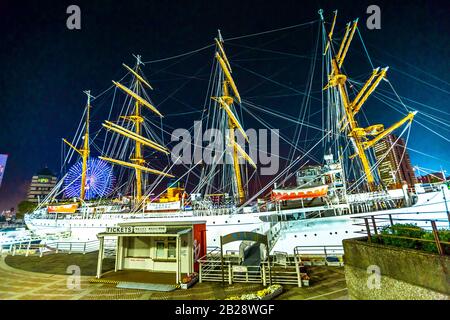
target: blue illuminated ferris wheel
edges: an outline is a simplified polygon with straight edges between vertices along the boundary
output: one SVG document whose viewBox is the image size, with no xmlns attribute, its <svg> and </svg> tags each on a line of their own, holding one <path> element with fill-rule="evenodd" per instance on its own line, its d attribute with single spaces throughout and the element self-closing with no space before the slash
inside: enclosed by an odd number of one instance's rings
<svg viewBox="0 0 450 320">
<path fill-rule="evenodd" d="M 112 168 L 108 163 L 99 159 L 91 158 L 87 161 L 86 181 L 85 188 L 85 200 L 107 197 L 113 190 L 116 180 L 114 176 Z M 64 194 L 66 198 L 80 197 L 80 191 L 82 171 L 82 163 L 80 160 L 70 168 L 64 181 Z"/>
</svg>

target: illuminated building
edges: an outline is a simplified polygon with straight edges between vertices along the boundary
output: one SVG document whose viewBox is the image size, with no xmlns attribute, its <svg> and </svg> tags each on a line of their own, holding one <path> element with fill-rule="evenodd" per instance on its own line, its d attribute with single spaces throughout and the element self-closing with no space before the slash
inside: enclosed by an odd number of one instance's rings
<svg viewBox="0 0 450 320">
<path fill-rule="evenodd" d="M 397 137 L 395 135 L 391 134 L 379 141 L 374 148 L 376 158 L 379 163 L 378 168 L 381 180 L 384 186 L 391 188 L 397 188 L 406 183 L 409 187 L 413 187 L 417 182 L 408 152 L 407 152 L 404 139 L 399 138 L 396 144 Z"/>
<path fill-rule="evenodd" d="M 44 168 L 35 175 L 32 178 L 27 198 L 28 201 L 37 203 L 43 200 L 47 196 L 57 183 L 57 178 L 48 168 Z"/>
</svg>

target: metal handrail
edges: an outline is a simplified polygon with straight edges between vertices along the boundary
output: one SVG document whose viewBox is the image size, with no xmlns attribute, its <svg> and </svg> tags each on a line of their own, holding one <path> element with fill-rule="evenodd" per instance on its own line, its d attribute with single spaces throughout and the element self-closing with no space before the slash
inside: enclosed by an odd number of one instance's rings
<svg viewBox="0 0 450 320">
<path fill-rule="evenodd" d="M 316 246 L 296 246 L 294 249 L 294 255 L 304 255 L 307 253 L 301 253 L 301 251 L 306 251 L 313 252 L 309 254 L 323 255 L 326 257 L 333 254 L 335 255 L 338 254 L 342 254 L 344 253 L 343 246 L 341 245 L 320 245 Z M 317 251 L 320 253 L 313 253 Z M 322 253 L 319 251 L 321 251 L 324 253 Z M 338 251 L 340 252 L 335 252 Z"/>
<path fill-rule="evenodd" d="M 436 225 L 436 222 L 443 222 L 443 219 L 411 219 L 393 218 L 391 214 L 379 214 L 375 215 L 369 215 L 358 217 L 354 217 L 354 219 L 363 219 L 364 224 L 359 223 L 353 225 L 364 225 L 366 230 L 358 232 L 366 235 L 370 244 L 373 237 L 380 238 L 386 237 L 389 238 L 394 238 L 432 243 L 434 242 L 437 248 L 439 255 L 446 255 L 443 245 L 450 245 L 450 242 L 441 240 L 439 236 L 439 231 Z M 395 228 L 399 230 L 410 230 L 417 231 L 419 230 L 409 227 L 400 227 L 395 225 L 393 221 L 399 221 L 403 222 L 407 221 L 414 222 L 429 222 L 431 226 L 431 230 L 434 236 L 434 240 L 420 238 L 414 237 L 410 237 L 379 233 L 378 230 L 382 228 Z M 389 224 L 380 226 L 380 222 L 377 227 L 377 220 L 385 221 L 389 221 Z M 420 229 L 427 231 L 426 228 L 421 226 Z M 450 223 L 450 215 L 448 215 L 449 225 Z"/>
</svg>

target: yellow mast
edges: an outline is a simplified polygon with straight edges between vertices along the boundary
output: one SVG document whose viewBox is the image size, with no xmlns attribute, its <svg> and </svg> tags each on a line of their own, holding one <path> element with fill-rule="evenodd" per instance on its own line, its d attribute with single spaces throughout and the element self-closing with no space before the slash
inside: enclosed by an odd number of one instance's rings
<svg viewBox="0 0 450 320">
<path fill-rule="evenodd" d="M 375 181 L 368 158 L 365 151 L 371 147 L 377 142 L 408 121 L 411 122 L 417 112 L 411 112 L 405 117 L 387 129 L 381 124 L 373 125 L 366 128 L 360 127 L 355 117 L 367 99 L 373 92 L 384 77 L 385 79 L 388 67 L 382 69 L 378 68 L 374 70 L 371 76 L 356 96 L 352 102 L 348 95 L 346 85 L 347 76 L 341 72 L 341 68 L 356 30 L 358 22 L 357 19 L 352 23 L 348 23 L 346 27 L 346 31 L 337 54 L 333 57 L 331 62 L 332 72 L 329 76 L 329 81 L 324 90 L 330 87 L 337 87 L 340 95 L 345 112 L 347 124 L 343 126 L 345 127 L 348 123 L 350 130 L 349 136 L 354 143 L 356 152 L 352 157 L 358 156 L 360 160 L 367 179 L 369 190 L 375 190 Z M 332 31 L 328 35 L 327 47 L 331 44 L 332 38 Z M 336 10 L 332 26 L 333 31 L 334 28 L 337 12 Z M 369 141 L 367 136 L 374 136 L 375 138 Z M 319 13 L 323 22 L 322 12 L 320 9 Z"/>
<path fill-rule="evenodd" d="M 252 160 L 248 154 L 239 146 L 235 140 L 235 129 L 238 129 L 248 142 L 248 138 L 239 121 L 230 108 L 234 101 L 241 103 L 241 98 L 236 85 L 231 75 L 232 72 L 231 67 L 223 47 L 223 40 L 219 31 L 219 39 L 215 39 L 217 45 L 218 51 L 215 56 L 223 72 L 224 78 L 222 85 L 222 97 L 212 97 L 212 99 L 218 102 L 221 107 L 225 110 L 228 116 L 229 143 L 232 148 L 232 153 L 234 173 L 238 196 L 239 205 L 245 201 L 245 193 L 240 169 L 239 158 L 241 156 L 251 164 L 256 169 L 256 165 Z M 233 95 L 232 97 L 230 93 L 230 88 Z"/>
<path fill-rule="evenodd" d="M 85 131 L 83 139 L 83 148 L 77 148 L 65 139 L 62 140 L 78 153 L 82 156 L 82 172 L 80 188 L 80 199 L 83 201 L 85 198 L 85 189 L 86 181 L 87 167 L 87 163 L 89 156 L 90 152 L 89 141 L 89 134 L 90 112 L 90 103 L 91 95 L 89 90 L 84 92 L 87 96 L 86 114 L 85 127 Z"/>
<path fill-rule="evenodd" d="M 102 126 L 106 128 L 133 140 L 135 146 L 133 155 L 129 162 L 105 157 L 100 157 L 100 159 L 129 168 L 134 169 L 135 173 L 135 197 L 136 203 L 141 203 L 143 198 L 143 192 L 142 173 L 145 172 L 168 177 L 175 177 L 172 175 L 146 167 L 142 152 L 142 147 L 147 146 L 164 153 L 168 154 L 170 152 L 163 146 L 142 136 L 142 125 L 144 121 L 141 110 L 141 106 L 145 106 L 159 116 L 163 117 L 161 113 L 149 102 L 141 96 L 140 84 L 152 89 L 150 85 L 139 73 L 139 65 L 142 64 L 141 60 L 141 56 L 137 55 L 136 58 L 137 62 L 135 68 L 133 69 L 124 64 L 122 65 L 135 77 L 133 91 L 118 82 L 112 81 L 115 86 L 130 96 L 134 101 L 134 113 L 130 115 L 120 117 L 134 123 L 134 132 L 107 120 Z"/>
</svg>

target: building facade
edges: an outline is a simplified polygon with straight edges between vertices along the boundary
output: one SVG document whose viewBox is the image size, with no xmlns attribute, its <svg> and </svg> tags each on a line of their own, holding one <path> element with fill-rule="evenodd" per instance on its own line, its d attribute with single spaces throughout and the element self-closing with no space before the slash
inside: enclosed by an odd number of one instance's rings
<svg viewBox="0 0 450 320">
<path fill-rule="evenodd" d="M 378 167 L 380 178 L 384 186 L 388 188 L 398 188 L 405 183 L 412 189 L 417 182 L 407 149 L 403 138 L 399 138 L 392 134 L 387 136 L 376 144 L 374 148 L 376 160 L 379 162 Z"/>
<path fill-rule="evenodd" d="M 48 168 L 44 168 L 35 175 L 32 178 L 28 193 L 27 200 L 31 202 L 38 203 L 42 201 L 51 191 L 55 186 L 57 182 L 57 178 Z"/>
</svg>

